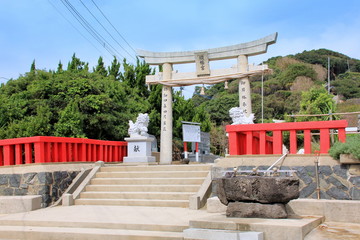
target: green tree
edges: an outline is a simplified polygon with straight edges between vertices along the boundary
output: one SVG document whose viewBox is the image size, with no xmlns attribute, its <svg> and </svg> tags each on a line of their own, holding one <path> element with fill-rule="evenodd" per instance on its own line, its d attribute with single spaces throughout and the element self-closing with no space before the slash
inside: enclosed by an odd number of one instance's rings
<svg viewBox="0 0 360 240">
<path fill-rule="evenodd" d="M 83 125 L 83 117 L 80 111 L 79 112 L 78 101 L 77 99 L 74 100 L 70 101 L 68 105 L 59 113 L 60 117 L 58 122 L 55 124 L 54 128 L 55 136 L 62 136 L 75 137 L 82 138 L 86 137 L 86 136 L 83 131 L 84 126 Z"/>
<path fill-rule="evenodd" d="M 36 70 L 36 66 L 35 61 L 34 59 L 31 65 L 30 72 L 35 72 Z"/>
<path fill-rule="evenodd" d="M 331 83 L 334 87 L 334 91 L 338 94 L 342 95 L 346 99 L 356 98 L 360 98 L 360 73 L 356 72 L 346 72 L 346 73 L 339 75 L 336 80 Z"/>
<path fill-rule="evenodd" d="M 108 67 L 108 74 L 109 76 L 113 76 L 115 80 L 119 80 L 120 74 L 120 68 L 121 66 L 116 57 L 114 55 L 114 58 L 112 62 L 110 67 Z"/>
<path fill-rule="evenodd" d="M 104 59 L 100 56 L 98 60 L 98 64 L 97 65 L 93 70 L 94 72 L 99 74 L 104 77 L 105 77 L 109 74 L 108 73 L 105 67 L 103 60 Z"/>
<path fill-rule="evenodd" d="M 332 98 L 332 95 L 328 94 L 327 90 L 321 87 L 315 87 L 304 93 L 302 95 L 302 99 L 300 105 L 300 109 L 299 114 L 304 114 L 308 115 L 315 114 L 327 114 L 331 112 L 332 113 L 336 112 L 336 107 L 335 103 Z M 329 120 L 329 116 L 321 117 L 314 117 L 310 116 L 308 117 L 303 117 L 296 119 L 299 121 L 314 121 L 322 119 L 323 120 Z"/>
</svg>

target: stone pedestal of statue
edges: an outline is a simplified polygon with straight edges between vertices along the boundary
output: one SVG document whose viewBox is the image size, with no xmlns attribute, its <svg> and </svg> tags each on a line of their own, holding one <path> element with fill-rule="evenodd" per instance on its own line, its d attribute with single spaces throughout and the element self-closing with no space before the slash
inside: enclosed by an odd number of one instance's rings
<svg viewBox="0 0 360 240">
<path fill-rule="evenodd" d="M 133 136 L 125 139 L 128 143 L 128 147 L 127 151 L 128 155 L 124 158 L 123 162 L 126 163 L 149 163 L 156 162 L 156 161 L 155 157 L 151 156 L 151 146 L 153 140 L 154 142 L 154 138 L 149 136 L 144 136 L 138 135 L 140 136 Z"/>
</svg>

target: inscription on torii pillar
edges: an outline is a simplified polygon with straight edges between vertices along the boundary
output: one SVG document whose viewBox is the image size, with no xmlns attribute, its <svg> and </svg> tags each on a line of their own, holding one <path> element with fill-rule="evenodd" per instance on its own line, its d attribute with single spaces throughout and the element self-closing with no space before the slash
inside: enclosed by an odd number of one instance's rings
<svg viewBox="0 0 360 240">
<path fill-rule="evenodd" d="M 253 41 L 230 46 L 209 49 L 197 51 L 169 52 L 153 52 L 142 50 L 136 51 L 140 57 L 144 58 L 146 63 L 150 65 L 162 65 L 163 72 L 153 75 L 146 76 L 146 84 L 163 84 L 162 95 L 161 126 L 160 153 L 160 164 L 171 164 L 172 160 L 172 92 L 171 87 L 178 86 L 184 86 L 198 84 L 214 84 L 235 79 L 239 79 L 239 105 L 247 115 L 252 114 L 251 101 L 251 96 L 249 78 L 250 76 L 259 74 L 269 71 L 267 65 L 257 66 L 248 65 L 248 57 L 265 53 L 267 52 L 268 45 L 276 43 L 277 38 L 277 32 L 263 38 Z M 209 61 L 228 59 L 237 58 L 238 65 L 235 67 L 224 69 L 210 69 Z M 196 72 L 179 73 L 172 70 L 173 64 L 195 63 L 196 63 Z"/>
</svg>

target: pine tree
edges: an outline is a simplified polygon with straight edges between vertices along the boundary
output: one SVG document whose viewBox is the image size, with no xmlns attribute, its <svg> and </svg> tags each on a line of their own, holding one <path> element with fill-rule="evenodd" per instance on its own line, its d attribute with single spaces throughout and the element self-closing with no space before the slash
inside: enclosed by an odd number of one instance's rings
<svg viewBox="0 0 360 240">
<path fill-rule="evenodd" d="M 33 73 L 36 71 L 35 59 L 34 59 L 31 65 L 30 72 Z"/>
<path fill-rule="evenodd" d="M 60 60 L 58 66 L 56 73 L 60 73 L 63 72 L 63 65 Z"/>
<path fill-rule="evenodd" d="M 100 56 L 98 60 L 98 66 L 97 64 L 96 68 L 93 69 L 93 71 L 101 75 L 102 76 L 106 77 L 107 75 L 108 74 L 104 65 L 103 58 Z"/>
<path fill-rule="evenodd" d="M 108 67 L 108 74 L 109 76 L 113 76 L 115 80 L 119 80 L 120 74 L 120 68 L 121 64 L 120 64 L 115 56 L 114 57 L 114 58 L 111 64 L 111 67 Z"/>
</svg>

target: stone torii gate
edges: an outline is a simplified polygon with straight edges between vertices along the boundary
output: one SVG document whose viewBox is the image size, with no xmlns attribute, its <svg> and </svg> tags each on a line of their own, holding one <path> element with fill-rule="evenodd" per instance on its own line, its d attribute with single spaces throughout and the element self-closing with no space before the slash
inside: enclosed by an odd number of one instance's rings
<svg viewBox="0 0 360 240">
<path fill-rule="evenodd" d="M 146 84 L 163 84 L 162 93 L 161 126 L 160 153 L 160 164 L 171 164 L 172 160 L 172 122 L 173 118 L 172 113 L 172 87 L 177 86 L 184 86 L 198 84 L 214 84 L 234 79 L 239 79 L 239 100 L 240 106 L 248 116 L 252 113 L 251 102 L 249 76 L 269 71 L 267 65 L 259 66 L 253 66 L 248 64 L 248 56 L 252 56 L 266 53 L 268 45 L 276 43 L 277 37 L 277 32 L 263 38 L 253 41 L 230 46 L 196 51 L 170 52 L 153 52 L 142 50 L 137 50 L 138 56 L 144 58 L 146 63 L 150 65 L 162 65 L 163 72 L 153 75 L 146 76 Z M 237 58 L 237 66 L 231 68 L 210 70 L 209 61 L 228 59 Z M 196 62 L 196 72 L 182 73 L 174 72 L 172 66 L 176 64 L 193 63 Z"/>
</svg>

